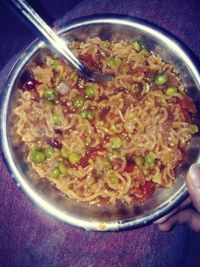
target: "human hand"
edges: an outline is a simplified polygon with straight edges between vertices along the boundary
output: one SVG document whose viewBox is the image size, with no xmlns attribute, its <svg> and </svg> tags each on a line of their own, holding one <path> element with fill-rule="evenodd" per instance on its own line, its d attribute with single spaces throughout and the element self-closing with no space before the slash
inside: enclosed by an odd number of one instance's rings
<svg viewBox="0 0 200 267">
<path fill-rule="evenodd" d="M 158 224 L 158 228 L 162 231 L 167 231 L 171 230 L 172 227 L 177 224 L 187 224 L 192 230 L 200 232 L 200 165 L 196 164 L 193 164 L 190 168 L 187 175 L 186 180 L 186 182 L 188 190 L 190 197 L 187 199 L 177 208 L 168 215 L 167 215 L 155 222 Z"/>
</svg>

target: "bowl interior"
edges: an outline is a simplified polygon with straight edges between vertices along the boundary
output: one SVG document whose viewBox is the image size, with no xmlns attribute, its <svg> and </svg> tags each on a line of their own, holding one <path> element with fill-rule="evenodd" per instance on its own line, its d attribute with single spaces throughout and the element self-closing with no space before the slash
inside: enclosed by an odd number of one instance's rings
<svg viewBox="0 0 200 267">
<path fill-rule="evenodd" d="M 17 92 L 17 88 L 23 77 L 33 64 L 40 62 L 45 55 L 53 52 L 48 49 L 40 42 L 36 41 L 26 50 L 11 73 L 4 96 L 3 111 L 4 116 L 2 126 L 2 145 L 5 158 L 12 175 L 21 186 L 24 191 L 38 204 L 47 211 L 59 218 L 73 225 L 82 227 L 86 229 L 101 230 L 115 230 L 132 228 L 144 225 L 160 217 L 168 212 L 176 205 L 186 197 L 186 188 L 184 180 L 185 174 L 190 164 L 199 161 L 200 138 L 198 134 L 194 136 L 188 147 L 188 160 L 181 170 L 173 186 L 168 189 L 158 189 L 154 194 L 146 203 L 139 205 L 129 206 L 122 204 L 105 208 L 91 206 L 86 203 L 81 203 L 70 199 L 62 194 L 55 188 L 45 180 L 39 180 L 37 176 L 25 162 L 23 155 L 23 145 L 19 145 L 19 141 L 16 136 L 16 130 L 15 125 L 16 117 L 13 111 L 16 104 Z M 98 36 L 105 40 L 136 40 L 159 56 L 167 62 L 173 64 L 175 71 L 179 74 L 189 93 L 198 107 L 200 96 L 200 84 L 195 67 L 187 54 L 177 40 L 159 29 L 142 21 L 137 20 L 117 19 L 110 18 L 108 19 L 91 19 L 80 22 L 73 23 L 63 28 L 61 32 L 67 42 L 85 40 L 89 37 L 94 37 Z"/>
</svg>

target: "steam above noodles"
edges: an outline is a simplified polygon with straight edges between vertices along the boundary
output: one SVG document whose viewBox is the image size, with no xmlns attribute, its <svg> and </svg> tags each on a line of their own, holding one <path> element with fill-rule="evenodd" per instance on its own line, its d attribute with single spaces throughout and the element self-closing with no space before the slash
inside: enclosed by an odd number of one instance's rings
<svg viewBox="0 0 200 267">
<path fill-rule="evenodd" d="M 146 201 L 158 187 L 172 187 L 179 166 L 186 160 L 185 151 L 187 145 L 193 134 L 198 131 L 198 127 L 192 123 L 192 116 L 196 111 L 195 105 L 190 97 L 186 95 L 185 89 L 178 76 L 174 71 L 172 66 L 136 42 L 131 43 L 126 41 L 114 42 L 104 41 L 97 37 L 83 42 L 73 42 L 71 47 L 77 57 L 91 70 L 113 74 L 114 79 L 108 82 L 98 83 L 89 82 L 82 78 L 69 66 L 61 59 L 54 56 L 47 56 L 44 63 L 31 69 L 29 78 L 22 84 L 19 90 L 20 94 L 15 112 L 18 116 L 17 127 L 17 134 L 27 148 L 26 160 L 37 173 L 40 178 L 45 178 L 72 199 L 98 205 L 114 203 L 119 200 L 130 204 Z"/>
</svg>

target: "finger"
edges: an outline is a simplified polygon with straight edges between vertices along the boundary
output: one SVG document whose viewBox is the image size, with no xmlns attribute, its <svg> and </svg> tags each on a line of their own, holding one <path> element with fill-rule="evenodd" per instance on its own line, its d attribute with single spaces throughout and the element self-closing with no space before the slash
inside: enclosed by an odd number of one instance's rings
<svg viewBox="0 0 200 267">
<path fill-rule="evenodd" d="M 190 168 L 188 174 L 186 178 L 186 182 L 190 196 L 194 205 L 196 209 L 200 212 L 200 165 L 196 164 L 193 164 Z"/>
<path fill-rule="evenodd" d="M 174 214 L 176 213 L 180 210 L 184 208 L 190 204 L 191 203 L 191 199 L 189 196 L 187 199 L 180 204 L 181 205 L 166 215 L 154 222 L 154 224 L 160 224 L 164 222 L 170 217 Z"/>
<path fill-rule="evenodd" d="M 177 224 L 186 224 L 192 229 L 195 231 L 200 232 L 200 216 L 195 210 L 191 209 L 186 209 L 179 212 L 171 217 L 166 221 L 162 224 L 158 225 L 158 228 L 162 231 L 167 231 L 171 230 L 172 227 Z"/>
</svg>

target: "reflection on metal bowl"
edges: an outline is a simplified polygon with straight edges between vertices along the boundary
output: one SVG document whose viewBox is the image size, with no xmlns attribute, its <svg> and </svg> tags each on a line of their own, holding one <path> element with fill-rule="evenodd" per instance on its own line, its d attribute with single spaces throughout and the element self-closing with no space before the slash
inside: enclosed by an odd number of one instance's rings
<svg viewBox="0 0 200 267">
<path fill-rule="evenodd" d="M 16 134 L 14 130 L 13 123 L 16 117 L 12 111 L 16 104 L 17 86 L 22 76 L 31 65 L 40 60 L 46 54 L 51 52 L 45 47 L 41 41 L 35 40 L 24 52 L 20 57 L 11 72 L 5 88 L 2 94 L 1 105 L 1 146 L 5 160 L 12 176 L 21 187 L 25 194 L 33 200 L 38 205 L 46 211 L 63 221 L 75 226 L 89 230 L 110 231 L 114 231 L 123 230 L 140 227 L 150 223 L 164 215 L 174 208 L 185 199 L 187 195 L 187 191 L 184 179 L 188 167 L 193 163 L 199 161 L 200 140 L 198 135 L 194 136 L 188 148 L 188 160 L 181 170 L 173 186 L 168 189 L 157 189 L 154 195 L 143 204 L 131 206 L 123 204 L 107 207 L 97 207 L 71 200 L 61 193 L 45 180 L 37 179 L 37 176 L 25 162 L 23 158 L 22 148 L 15 144 Z M 162 29 L 145 21 L 139 19 L 122 16 L 110 16 L 102 17 L 92 16 L 74 21 L 65 26 L 60 32 L 65 39 L 70 42 L 74 40 L 84 40 L 88 37 L 93 37 L 98 36 L 106 40 L 137 40 L 143 45 L 166 61 L 172 64 L 176 72 L 180 74 L 180 78 L 185 85 L 189 93 L 194 100 L 198 107 L 200 92 L 200 79 L 198 70 L 199 64 L 195 57 L 192 54 L 183 44 L 170 34 Z"/>
</svg>

